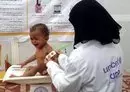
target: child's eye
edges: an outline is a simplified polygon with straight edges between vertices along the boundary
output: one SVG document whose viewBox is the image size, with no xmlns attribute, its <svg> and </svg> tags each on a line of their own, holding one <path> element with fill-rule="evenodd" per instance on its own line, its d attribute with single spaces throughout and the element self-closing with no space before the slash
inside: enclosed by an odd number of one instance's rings
<svg viewBox="0 0 130 92">
<path fill-rule="evenodd" d="M 29 38 L 32 40 L 38 40 L 38 39 L 34 37 L 35 38 Z"/>
</svg>

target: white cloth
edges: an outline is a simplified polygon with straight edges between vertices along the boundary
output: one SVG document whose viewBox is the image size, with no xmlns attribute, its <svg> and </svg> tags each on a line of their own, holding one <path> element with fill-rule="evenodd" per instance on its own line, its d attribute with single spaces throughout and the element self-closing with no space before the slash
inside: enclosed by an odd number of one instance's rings
<svg viewBox="0 0 130 92">
<path fill-rule="evenodd" d="M 49 61 L 47 64 L 47 70 L 52 79 L 52 81 L 58 92 L 121 92 L 122 68 L 123 62 L 122 51 L 119 45 L 117 44 L 113 44 L 113 43 L 105 45 L 101 45 L 99 42 L 95 41 L 89 41 L 89 42 L 82 44 L 78 45 L 77 49 L 74 49 L 68 58 L 65 54 L 60 54 L 58 59 L 59 63 L 59 65 L 53 61 Z"/>
</svg>

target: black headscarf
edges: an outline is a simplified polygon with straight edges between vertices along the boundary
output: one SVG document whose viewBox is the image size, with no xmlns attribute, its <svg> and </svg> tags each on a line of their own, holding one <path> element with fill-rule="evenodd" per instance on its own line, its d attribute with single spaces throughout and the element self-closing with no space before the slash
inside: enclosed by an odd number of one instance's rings
<svg viewBox="0 0 130 92">
<path fill-rule="evenodd" d="M 85 40 L 86 41 L 92 40 L 96 40 L 103 44 L 103 45 L 108 44 L 112 42 L 116 44 L 120 42 L 119 29 L 120 31 L 121 27 L 110 15 L 103 6 L 102 6 L 95 0 L 83 0 L 79 2 L 78 2 L 72 9 L 69 16 L 69 20 L 72 24 L 74 28 L 75 32 L 75 34 L 74 45 Z"/>
</svg>

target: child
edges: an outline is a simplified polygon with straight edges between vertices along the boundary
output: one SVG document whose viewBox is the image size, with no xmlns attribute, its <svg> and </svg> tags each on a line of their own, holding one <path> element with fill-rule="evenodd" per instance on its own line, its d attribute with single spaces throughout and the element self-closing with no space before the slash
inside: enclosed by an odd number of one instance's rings
<svg viewBox="0 0 130 92">
<path fill-rule="evenodd" d="M 45 56 L 51 52 L 52 50 L 52 48 L 47 42 L 49 38 L 49 31 L 46 25 L 44 24 L 38 23 L 40 24 L 37 24 L 31 27 L 30 30 L 30 34 L 29 32 L 31 43 L 35 46 L 36 50 L 35 54 L 25 61 L 21 63 L 21 65 L 22 67 L 27 64 L 35 60 L 37 60 L 37 66 L 31 66 L 27 68 L 23 75 L 24 76 L 33 76 L 38 72 L 42 75 L 43 75 L 43 71 L 47 70 L 46 69 L 46 67 L 44 63 Z"/>
</svg>

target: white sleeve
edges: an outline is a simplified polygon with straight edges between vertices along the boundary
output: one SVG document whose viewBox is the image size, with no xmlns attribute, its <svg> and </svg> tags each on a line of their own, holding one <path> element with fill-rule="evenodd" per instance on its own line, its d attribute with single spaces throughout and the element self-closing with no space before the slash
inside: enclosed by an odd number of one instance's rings
<svg viewBox="0 0 130 92">
<path fill-rule="evenodd" d="M 59 64 L 62 69 L 65 70 L 68 63 L 69 63 L 68 60 L 68 56 L 67 56 L 64 54 L 60 54 L 58 58 Z"/>
<path fill-rule="evenodd" d="M 68 60 L 66 56 L 63 55 L 57 59 L 62 61 L 58 63 L 61 65 L 59 65 L 53 61 L 49 61 L 47 64 L 47 69 L 48 73 L 50 76 L 54 85 L 58 91 L 59 92 L 78 92 L 81 86 L 81 81 L 82 79 L 80 73 L 81 72 L 79 68 L 78 66 L 78 68 L 73 64 L 72 63 L 68 64 L 65 66 L 63 66 L 65 65 L 60 63 L 69 62 L 65 60 Z M 82 60 L 80 58 L 80 60 L 77 58 L 74 59 L 74 61 L 78 62 Z M 65 68 L 66 66 L 66 70 Z M 77 60 L 79 61 L 76 61 Z M 63 68 L 65 69 L 62 69 Z"/>
</svg>

